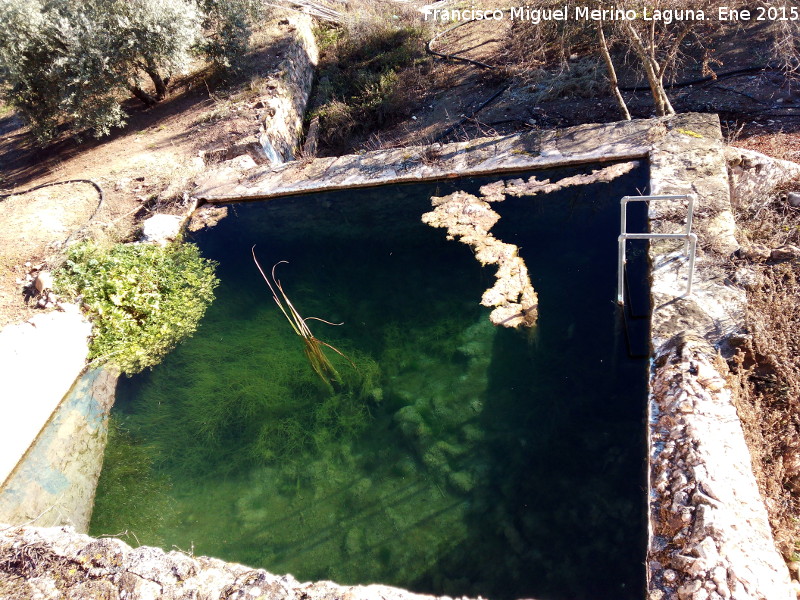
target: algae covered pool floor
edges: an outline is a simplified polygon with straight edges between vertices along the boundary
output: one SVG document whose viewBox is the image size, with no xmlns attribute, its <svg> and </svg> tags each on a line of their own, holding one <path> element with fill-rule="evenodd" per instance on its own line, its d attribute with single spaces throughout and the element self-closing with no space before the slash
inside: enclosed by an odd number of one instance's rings
<svg viewBox="0 0 800 600">
<path fill-rule="evenodd" d="M 154 370 L 121 382 L 91 528 L 92 535 L 130 533 L 127 540 L 214 556 L 306 580 L 331 579 L 343 584 L 380 582 L 421 592 L 498 598 L 640 598 L 644 591 L 645 519 L 644 425 L 647 361 L 630 359 L 614 301 L 620 195 L 635 194 L 647 184 L 645 167 L 608 184 L 596 184 L 539 197 L 510 199 L 493 207 L 502 215 L 494 236 L 520 247 L 540 299 L 539 325 L 532 333 L 495 328 L 478 301 L 494 280 L 492 270 L 480 267 L 467 247 L 420 223 L 432 197 L 459 189 L 471 192 L 495 177 L 339 192 L 231 206 L 229 218 L 195 237 L 205 256 L 218 261 L 221 284 L 200 329 Z M 307 321 L 316 336 L 341 350 L 356 366 L 327 351 L 343 381 L 328 387 L 310 369 L 301 342 L 277 308 L 249 253 L 252 245 L 267 270 L 280 260 L 276 274 L 299 313 L 344 325 Z M 554 179 L 576 173 L 576 168 L 547 172 Z"/>
</svg>

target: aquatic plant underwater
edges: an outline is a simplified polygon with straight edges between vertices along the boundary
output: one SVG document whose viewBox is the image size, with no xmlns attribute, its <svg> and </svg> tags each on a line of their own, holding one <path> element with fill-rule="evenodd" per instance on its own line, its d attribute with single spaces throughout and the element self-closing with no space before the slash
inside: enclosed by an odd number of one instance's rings
<svg viewBox="0 0 800 600">
<path fill-rule="evenodd" d="M 206 255 L 220 263 L 217 296 L 197 333 L 151 371 L 121 382 L 113 417 L 114 431 L 100 483 L 91 534 L 134 532 L 139 542 L 219 557 L 306 579 L 331 579 L 341 583 L 386 583 L 422 592 L 507 598 L 638 598 L 643 584 L 643 431 L 646 361 L 630 361 L 609 351 L 614 339 L 613 276 L 600 283 L 604 261 L 614 264 L 616 248 L 612 234 L 609 255 L 597 251 L 596 228 L 617 222 L 617 212 L 598 213 L 598 189 L 585 191 L 588 210 L 574 210 L 576 202 L 548 217 L 552 197 L 532 208 L 508 199 L 496 235 L 520 246 L 541 297 L 541 321 L 534 340 L 522 332 L 496 329 L 477 302 L 490 279 L 463 245 L 446 241 L 439 231 L 415 224 L 395 235 L 383 228 L 366 241 L 318 230 L 289 239 L 286 224 L 298 222 L 291 205 L 237 207 L 238 215 L 197 241 Z M 340 379 L 318 375 L 296 335 L 302 318 L 289 296 L 305 314 L 320 314 L 346 325 L 331 329 L 327 342 L 340 351 L 325 356 Z M 289 259 L 293 274 L 285 289 L 273 286 L 273 295 L 285 301 L 283 313 L 264 289 L 242 239 L 258 240 L 259 254 Z M 350 229 L 370 232 L 360 213 L 346 214 Z M 118 503 L 139 480 L 148 492 Z M 375 207 L 379 200 L 347 197 L 353 205 Z M 408 212 L 422 215 L 433 190 Z M 561 222 L 569 220 L 573 234 L 564 237 Z M 163 518 L 146 509 L 148 504 L 161 507 Z M 380 198 L 396 216 L 391 197 Z"/>
<path fill-rule="evenodd" d="M 341 383 L 341 378 L 333 365 L 324 353 L 323 347 L 327 347 L 348 361 L 355 369 L 355 364 L 336 348 L 329 344 L 315 337 L 307 324 L 307 320 L 315 320 L 329 325 L 338 326 L 344 323 L 335 323 L 316 317 L 303 318 L 294 306 L 284 291 L 280 281 L 275 276 L 276 266 L 289 261 L 280 261 L 273 265 L 270 276 L 267 276 L 257 259 L 255 252 L 255 245 L 251 249 L 256 267 L 269 288 L 276 304 L 289 323 L 292 329 L 303 341 L 305 354 L 311 367 L 324 383 L 333 386 Z"/>
</svg>

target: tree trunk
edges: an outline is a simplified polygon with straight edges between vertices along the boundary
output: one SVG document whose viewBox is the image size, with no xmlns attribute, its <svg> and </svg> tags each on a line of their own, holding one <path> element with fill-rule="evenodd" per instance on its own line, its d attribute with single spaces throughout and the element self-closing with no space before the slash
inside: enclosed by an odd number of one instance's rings
<svg viewBox="0 0 800 600">
<path fill-rule="evenodd" d="M 598 36 L 600 44 L 600 49 L 606 66 L 611 89 L 618 106 L 623 119 L 627 120 L 631 120 L 631 116 L 619 88 L 618 81 L 614 65 L 612 61 L 603 29 L 602 22 L 598 22 L 597 25 Z"/>
<path fill-rule="evenodd" d="M 660 116 L 673 115 L 675 112 L 669 100 L 663 85 L 663 81 L 658 75 L 656 68 L 648 57 L 643 57 L 643 64 L 654 101 L 657 115 Z"/>
<path fill-rule="evenodd" d="M 143 102 L 146 106 L 150 107 L 158 103 L 158 99 L 149 94 L 136 85 L 129 84 L 128 87 L 129 91 L 137 98 Z"/>
<path fill-rule="evenodd" d="M 675 115 L 675 111 L 670 102 L 663 84 L 663 73 L 655 59 L 655 49 L 652 45 L 648 51 L 637 32 L 630 23 L 625 23 L 624 31 L 628 34 L 634 51 L 641 61 L 645 72 L 654 102 L 657 116 Z"/>
<path fill-rule="evenodd" d="M 156 92 L 155 100 L 159 101 L 163 100 L 167 94 L 167 83 L 160 75 L 155 67 L 150 66 L 150 67 L 144 69 L 147 74 L 153 82 Z"/>
</svg>

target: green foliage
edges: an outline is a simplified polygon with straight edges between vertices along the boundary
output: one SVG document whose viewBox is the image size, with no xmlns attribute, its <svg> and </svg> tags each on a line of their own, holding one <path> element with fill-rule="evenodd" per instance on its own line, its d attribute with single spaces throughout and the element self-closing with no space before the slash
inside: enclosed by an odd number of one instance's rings
<svg viewBox="0 0 800 600">
<path fill-rule="evenodd" d="M 118 244 L 107 251 L 92 243 L 83 243 L 72 248 L 64 265 L 57 275 L 58 290 L 64 294 L 81 297 L 97 327 L 90 349 L 90 358 L 110 361 L 127 374 L 133 374 L 156 364 L 181 340 L 194 332 L 200 319 L 213 298 L 217 281 L 214 274 L 214 263 L 202 258 L 196 246 L 189 244 L 174 244 L 166 246 Z"/>
<path fill-rule="evenodd" d="M 46 140 L 54 136 L 62 124 L 77 132 L 89 128 L 97 138 L 124 124 L 125 116 L 119 102 L 130 92 L 149 104 L 163 98 L 170 75 L 187 69 L 191 49 L 200 36 L 200 13 L 195 4 L 187 0 L 89 0 L 82 2 L 63 0 L 0 0 L 0 73 L 7 84 L 6 97 L 30 123 L 39 140 Z M 155 87 L 155 95 L 144 91 L 142 79 L 146 75 Z"/>
<path fill-rule="evenodd" d="M 236 71 L 241 67 L 241 62 L 248 48 L 253 22 L 257 19 L 263 17 L 265 9 L 258 0 L 197 0 L 205 16 L 203 23 L 205 29 L 211 33 L 199 45 L 205 55 L 220 67 Z"/>
</svg>

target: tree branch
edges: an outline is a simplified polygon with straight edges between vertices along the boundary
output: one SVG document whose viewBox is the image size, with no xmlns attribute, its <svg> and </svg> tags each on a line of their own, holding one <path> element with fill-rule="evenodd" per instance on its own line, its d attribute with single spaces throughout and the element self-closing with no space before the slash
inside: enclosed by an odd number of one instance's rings
<svg viewBox="0 0 800 600">
<path fill-rule="evenodd" d="M 605 62 L 611 89 L 622 115 L 625 120 L 631 120 L 631 116 L 624 99 L 619 89 L 618 81 L 614 65 L 611 58 L 607 42 L 603 29 L 602 22 L 598 21 L 596 26 L 597 28 L 601 54 Z"/>
</svg>

